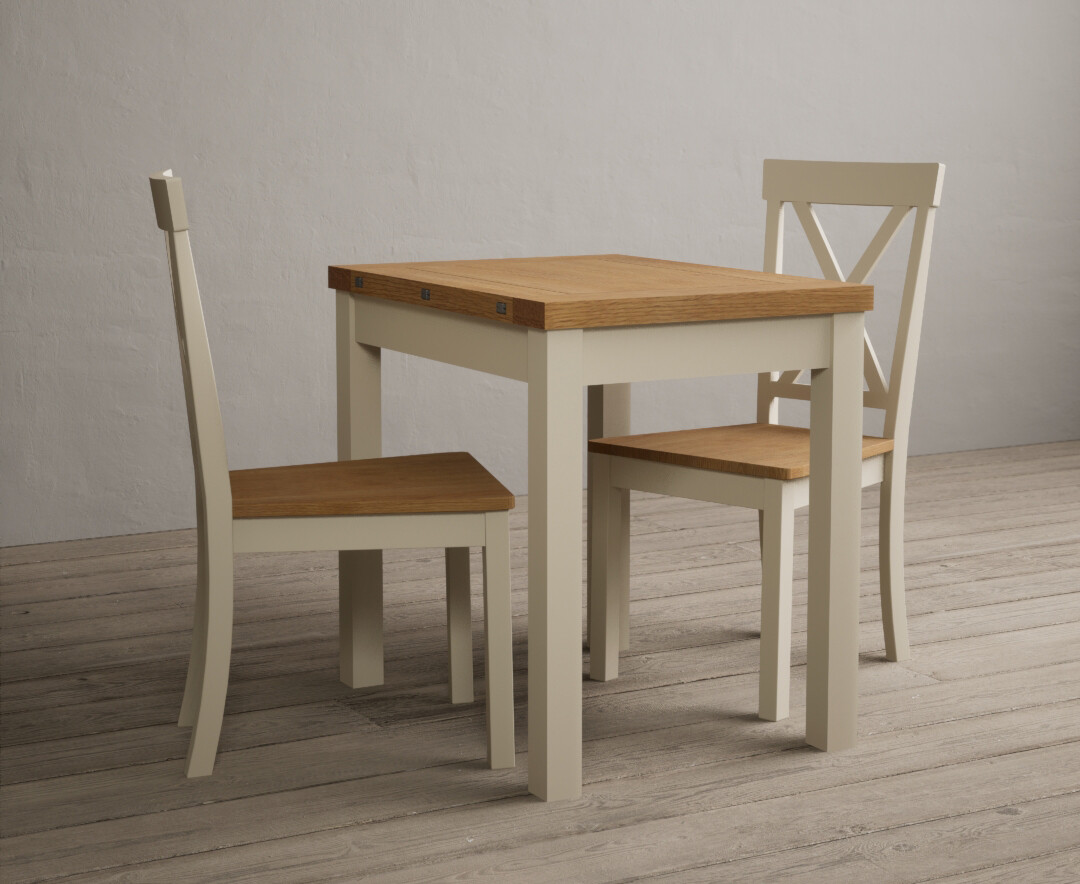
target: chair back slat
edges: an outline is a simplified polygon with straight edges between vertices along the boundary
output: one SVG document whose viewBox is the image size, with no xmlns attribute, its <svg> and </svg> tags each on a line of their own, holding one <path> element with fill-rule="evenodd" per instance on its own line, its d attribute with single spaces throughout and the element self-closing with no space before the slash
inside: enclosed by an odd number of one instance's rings
<svg viewBox="0 0 1080 884">
<path fill-rule="evenodd" d="M 847 281 L 860 284 L 864 282 L 873 271 L 882 256 L 895 237 L 901 224 L 911 211 L 911 206 L 898 205 L 893 207 L 886 217 L 879 229 L 847 278 Z"/>
<path fill-rule="evenodd" d="M 869 336 L 864 333 L 864 406 L 885 410 L 885 435 L 895 441 L 895 450 L 906 451 L 935 209 L 939 205 L 944 171 L 942 164 L 841 163 L 765 160 L 763 192 L 767 204 L 764 270 L 782 273 L 784 203 L 791 203 L 826 279 L 862 283 L 868 278 L 897 234 L 903 221 L 914 209 L 915 215 L 890 376 L 886 379 Z M 812 204 L 886 205 L 892 207 L 850 274 L 845 278 Z M 757 420 L 775 424 L 779 422 L 779 398 L 809 400 L 809 385 L 799 380 L 805 371 L 798 369 L 759 375 Z"/>
<path fill-rule="evenodd" d="M 197 512 L 200 530 L 227 530 L 231 533 L 232 503 L 222 419 L 205 323 L 194 265 L 181 180 L 168 171 L 150 178 L 158 225 L 165 233 L 172 283 L 174 305 L 196 483 Z"/>
<path fill-rule="evenodd" d="M 837 259 L 815 213 L 811 204 L 806 202 L 796 201 L 793 206 L 814 253 L 825 279 L 841 282 L 845 281 Z"/>
</svg>

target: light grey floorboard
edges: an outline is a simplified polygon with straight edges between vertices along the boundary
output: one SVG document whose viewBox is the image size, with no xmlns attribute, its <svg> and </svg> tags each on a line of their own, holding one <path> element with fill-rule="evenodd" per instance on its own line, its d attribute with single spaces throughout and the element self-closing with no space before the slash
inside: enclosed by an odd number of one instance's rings
<svg viewBox="0 0 1080 884">
<path fill-rule="evenodd" d="M 316 555 L 238 557 L 236 649 L 220 758 L 212 779 L 186 782 L 181 773 L 187 732 L 175 726 L 187 650 L 190 586 L 194 579 L 193 534 L 190 530 L 0 549 L 0 881 L 437 881 L 479 877 L 518 881 L 705 881 L 953 882 L 1074 881 L 1080 856 L 1080 569 L 1080 442 L 912 458 L 906 552 L 913 659 L 903 664 L 884 662 L 877 597 L 876 492 L 864 494 L 859 746 L 845 753 L 820 753 L 804 747 L 805 555 L 796 556 L 791 718 L 779 723 L 755 719 L 759 565 L 753 512 L 635 494 L 632 535 L 633 640 L 616 682 L 584 684 L 585 784 L 581 800 L 546 805 L 525 795 L 525 555 L 527 499 L 512 516 L 519 767 L 492 773 L 483 764 L 481 608 L 474 604 L 478 703 L 456 707 L 446 702 L 442 557 L 434 549 L 387 555 L 387 685 L 354 693 L 336 681 L 334 557 Z M 805 549 L 805 516 L 799 517 L 796 550 Z"/>
<path fill-rule="evenodd" d="M 933 879 L 939 884 L 1021 884 L 1026 881 L 1035 884 L 1074 884 L 1080 877 L 1080 845 L 1070 849 L 1049 853 L 1029 859 L 1021 859 L 1006 863 L 977 869 L 944 878 Z M 1073 819 L 1068 821 L 1069 829 L 1075 829 L 1074 823 L 1077 809 L 1073 808 Z M 1074 832 L 1071 841 L 1074 845 L 1079 840 Z"/>
</svg>

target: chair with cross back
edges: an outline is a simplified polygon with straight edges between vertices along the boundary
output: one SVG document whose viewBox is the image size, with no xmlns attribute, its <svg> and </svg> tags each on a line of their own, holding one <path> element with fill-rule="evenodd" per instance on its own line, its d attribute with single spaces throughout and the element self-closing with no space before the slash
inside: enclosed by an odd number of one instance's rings
<svg viewBox="0 0 1080 884">
<path fill-rule="evenodd" d="M 810 400 L 810 385 L 799 381 L 804 371 L 794 367 L 787 371 L 758 376 L 757 423 L 590 440 L 589 509 L 593 520 L 589 612 L 590 678 L 603 681 L 618 676 L 619 651 L 629 647 L 629 525 L 615 489 L 632 489 L 758 509 L 762 564 L 759 717 L 770 721 L 785 718 L 789 711 L 794 512 L 809 503 L 809 430 L 779 424 L 779 399 Z M 880 484 L 879 561 L 881 606 L 887 659 L 895 661 L 909 657 L 903 570 L 904 493 L 912 401 L 935 212 L 939 204 L 944 172 L 943 164 L 857 163 L 765 160 L 762 193 L 767 203 L 764 271 L 782 273 L 784 207 L 791 204 L 826 279 L 845 280 L 813 204 L 886 207 L 890 210 L 846 281 L 865 282 L 911 212 L 914 216 L 891 369 L 886 379 L 868 335 L 864 347 L 864 408 L 884 410 L 883 436 L 862 438 L 862 487 Z"/>
</svg>

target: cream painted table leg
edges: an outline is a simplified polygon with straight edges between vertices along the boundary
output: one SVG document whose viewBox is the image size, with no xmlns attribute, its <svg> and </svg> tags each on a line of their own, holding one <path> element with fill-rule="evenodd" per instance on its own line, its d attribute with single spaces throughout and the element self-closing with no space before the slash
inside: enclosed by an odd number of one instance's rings
<svg viewBox="0 0 1080 884">
<path fill-rule="evenodd" d="M 856 742 L 857 681 L 859 622 L 859 579 L 863 357 L 863 313 L 852 313 L 833 316 L 830 367 L 811 372 L 811 444 L 810 495 L 806 742 L 827 752 L 852 747 Z"/>
<path fill-rule="evenodd" d="M 347 293 L 337 292 L 337 380 L 338 460 L 381 457 L 381 352 L 379 348 L 357 343 L 355 332 L 355 299 Z M 341 681 L 353 688 L 383 684 L 383 595 L 381 550 L 339 551 L 339 632 Z"/>
<path fill-rule="evenodd" d="M 587 435 L 589 439 L 630 434 L 630 384 L 589 385 L 587 397 Z M 619 520 L 617 538 L 629 537 L 629 489 L 612 489 L 612 515 Z M 625 615 L 621 626 L 620 649 L 625 651 L 629 645 L 629 587 L 627 578 L 619 588 L 619 599 Z M 586 562 L 593 562 L 593 533 L 594 515 L 591 508 L 587 511 L 587 523 Z M 587 621 L 591 629 L 593 597 L 592 573 L 591 568 L 586 571 L 587 591 Z M 590 490 L 593 485 L 593 464 L 591 458 L 587 463 L 587 486 Z M 591 633 L 587 638 L 588 646 L 592 645 Z"/>
<path fill-rule="evenodd" d="M 582 769 L 581 562 L 582 489 L 582 333 L 580 329 L 550 331 L 528 330 L 529 515 L 528 608 L 528 791 L 546 800 L 573 798 L 581 795 Z"/>
</svg>

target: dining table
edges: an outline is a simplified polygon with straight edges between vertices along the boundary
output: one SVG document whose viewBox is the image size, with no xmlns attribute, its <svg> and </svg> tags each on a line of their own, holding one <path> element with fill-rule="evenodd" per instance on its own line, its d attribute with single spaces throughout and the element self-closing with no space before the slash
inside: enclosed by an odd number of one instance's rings
<svg viewBox="0 0 1080 884">
<path fill-rule="evenodd" d="M 526 382 L 528 405 L 528 578 L 527 773 L 529 791 L 545 801 L 580 797 L 583 778 L 582 683 L 582 612 L 583 438 L 630 433 L 630 384 L 636 382 L 809 369 L 811 454 L 808 583 L 806 743 L 828 752 L 852 747 L 856 740 L 864 313 L 873 307 L 873 286 L 628 255 L 608 254 L 336 265 L 328 267 L 329 287 L 336 292 L 338 456 L 342 460 L 381 456 L 381 350 L 386 349 Z M 383 683 L 381 551 L 340 553 L 341 679 L 353 687 Z"/>
</svg>

